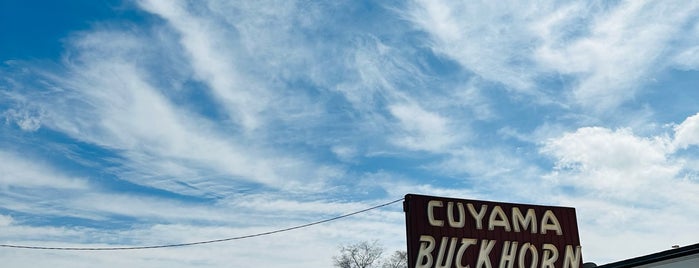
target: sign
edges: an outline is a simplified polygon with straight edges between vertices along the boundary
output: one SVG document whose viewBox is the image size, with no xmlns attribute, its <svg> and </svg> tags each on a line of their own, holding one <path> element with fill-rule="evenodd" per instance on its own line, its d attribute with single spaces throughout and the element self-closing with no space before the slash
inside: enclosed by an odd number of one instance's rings
<svg viewBox="0 0 699 268">
<path fill-rule="evenodd" d="M 481 268 L 485 267 L 512 268 L 518 267 L 535 268 L 577 268 L 582 267 L 581 249 L 574 208 L 531 205 L 460 199 L 409 194 L 405 196 L 404 207 L 406 222 L 408 249 L 408 268 Z"/>
</svg>

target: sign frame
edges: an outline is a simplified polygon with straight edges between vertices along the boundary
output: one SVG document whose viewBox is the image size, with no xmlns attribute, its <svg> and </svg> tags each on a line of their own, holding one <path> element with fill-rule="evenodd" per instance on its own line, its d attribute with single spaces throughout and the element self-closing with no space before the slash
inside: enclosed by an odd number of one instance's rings
<svg viewBox="0 0 699 268">
<path fill-rule="evenodd" d="M 547 206 L 452 198 L 411 194 L 406 194 L 404 201 L 404 209 L 406 220 L 406 228 L 408 268 L 464 268 L 498 267 L 575 268 L 582 267 L 582 256 L 575 209 L 570 207 Z"/>
</svg>

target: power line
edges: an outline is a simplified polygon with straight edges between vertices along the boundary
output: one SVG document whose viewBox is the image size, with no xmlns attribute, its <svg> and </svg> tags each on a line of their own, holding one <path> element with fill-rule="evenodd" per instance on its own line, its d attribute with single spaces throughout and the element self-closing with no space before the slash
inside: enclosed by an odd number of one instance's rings
<svg viewBox="0 0 699 268">
<path fill-rule="evenodd" d="M 277 230 L 253 234 L 234 237 L 210 240 L 194 242 L 174 244 L 157 245 L 147 246 L 117 247 L 58 247 L 36 246 L 5 244 L 0 244 L 0 247 L 22 249 L 45 250 L 81 251 L 105 251 L 128 250 L 137 250 L 180 247 L 217 243 L 270 235 L 304 228 L 341 219 L 393 204 L 403 200 L 402 198 L 361 210 L 327 219 Z"/>
</svg>

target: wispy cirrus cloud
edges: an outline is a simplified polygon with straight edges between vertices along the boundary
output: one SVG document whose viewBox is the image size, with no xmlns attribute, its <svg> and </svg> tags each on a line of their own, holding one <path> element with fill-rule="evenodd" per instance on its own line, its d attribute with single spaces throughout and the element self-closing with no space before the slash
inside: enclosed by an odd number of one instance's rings
<svg viewBox="0 0 699 268">
<path fill-rule="evenodd" d="M 537 41 L 530 30 L 526 28 L 527 23 L 549 12 L 553 8 L 540 6 L 535 8 L 531 6 L 512 2 L 503 5 L 479 4 L 466 2 L 434 1 L 414 1 L 409 4 L 408 12 L 404 15 L 418 27 L 432 36 L 434 49 L 454 59 L 465 68 L 488 80 L 501 82 L 513 90 L 532 93 L 534 84 L 535 73 L 530 71 L 535 64 L 527 52 L 535 47 Z"/>
<path fill-rule="evenodd" d="M 590 14 L 588 10 L 595 7 L 584 6 L 573 8 L 563 20 L 587 19 L 589 23 L 583 33 L 569 40 L 561 38 L 561 32 L 567 29 L 554 29 L 561 21 L 546 27 L 541 36 L 544 43 L 536 49 L 536 59 L 546 68 L 565 74 L 571 74 L 577 78 L 579 82 L 572 90 L 573 100 L 586 107 L 603 110 L 616 107 L 622 103 L 631 100 L 642 89 L 643 85 L 652 81 L 652 77 L 658 73 L 658 66 L 669 66 L 667 54 L 684 53 L 687 47 L 681 46 L 672 51 L 667 51 L 667 45 L 688 38 L 680 33 L 685 31 L 686 25 L 697 21 L 694 15 L 699 6 L 679 4 L 658 6 L 648 2 L 623 2 L 600 13 Z"/>
<path fill-rule="evenodd" d="M 42 116 L 48 128 L 64 133 L 78 140 L 117 151 L 127 162 L 123 162 L 121 178 L 140 184 L 188 194 L 200 194 L 208 192 L 207 187 L 221 190 L 227 188 L 215 186 L 237 181 L 277 187 L 297 187 L 302 178 L 306 184 L 318 183 L 337 175 L 338 171 L 333 166 L 315 167 L 310 161 L 281 153 L 262 143 L 251 142 L 251 138 L 238 135 L 230 125 L 220 124 L 188 106 L 178 106 L 179 95 L 191 93 L 166 86 L 183 82 L 188 78 L 176 77 L 171 80 L 156 78 L 157 69 L 152 69 L 154 63 L 142 60 L 147 57 L 156 62 L 166 62 L 142 44 L 150 42 L 156 46 L 161 43 L 159 38 L 173 38 L 167 34 L 159 35 L 155 29 L 155 38 L 123 31 L 107 29 L 88 34 L 79 35 L 72 39 L 73 49 L 70 58 L 66 59 L 67 69 L 63 74 L 38 73 L 50 87 L 44 90 L 30 91 L 25 92 L 26 96 L 33 96 L 33 105 L 45 112 Z M 174 75 L 187 73 L 187 67 L 176 66 L 162 70 Z M 214 185 L 203 183 L 210 178 L 223 179 Z"/>
<path fill-rule="evenodd" d="M 19 109 L 21 110 L 13 109 L 9 109 L 2 113 L 5 118 L 5 123 L 14 123 L 24 131 L 34 131 L 38 130 L 41 126 L 41 117 L 40 113 L 31 111 L 27 109 Z"/>
<path fill-rule="evenodd" d="M 652 82 L 654 76 L 666 68 L 672 68 L 674 55 L 687 55 L 689 60 L 695 49 L 688 40 L 696 40 L 696 35 L 686 35 L 686 30 L 696 24 L 695 10 L 699 7 L 679 3 L 672 5 L 642 2 L 601 3 L 562 3 L 533 6 L 520 3 L 510 3 L 500 6 L 462 2 L 414 1 L 406 15 L 418 27 L 432 36 L 434 49 L 458 61 L 461 65 L 488 80 L 503 83 L 508 89 L 534 97 L 543 103 L 554 101 L 567 105 L 578 105 L 595 112 L 613 109 L 637 96 L 645 84 Z M 557 90 L 536 88 L 539 83 L 554 74 L 576 82 Z M 690 60 L 678 62 L 683 66 L 692 66 Z M 668 51 L 668 45 L 679 45 Z"/>
<path fill-rule="evenodd" d="M 0 185 L 6 192 L 8 187 L 33 188 L 39 187 L 40 188 L 70 189 L 77 190 L 86 189 L 89 184 L 87 180 L 83 178 L 74 177 L 57 172 L 56 168 L 35 159 L 24 157 L 17 153 L 0 150 Z"/>
<path fill-rule="evenodd" d="M 306 254 L 312 248 L 315 255 L 333 256 L 339 243 L 353 243 L 356 239 L 371 240 L 385 234 L 388 239 L 382 239 L 382 244 L 390 249 L 400 249 L 405 242 L 402 236 L 404 230 L 395 227 L 404 217 L 399 205 L 391 207 L 336 222 L 275 234 L 198 246 L 140 251 L 111 251 L 104 256 L 95 253 L 69 251 L 51 254 L 56 256 L 45 256 L 59 264 L 69 260 L 61 258 L 68 257 L 90 260 L 92 264 L 100 264 L 106 267 L 116 267 L 126 264 L 146 263 L 156 266 L 177 263 L 191 265 L 204 263 L 215 266 L 224 266 L 233 262 L 247 266 L 270 265 L 281 259 L 289 260 L 288 265 L 292 267 L 323 266 L 331 265 L 331 258 L 308 258 Z M 215 216 L 232 219 L 226 224 L 209 224 L 177 222 L 140 225 L 133 228 L 108 230 L 103 227 L 59 227 L 26 225 L 21 221 L 9 220 L 2 228 L 13 235 L 4 236 L 4 243 L 23 245 L 38 245 L 64 247 L 102 247 L 156 245 L 193 242 L 258 234 L 324 219 L 343 211 L 352 212 L 358 207 L 366 208 L 369 204 L 359 203 L 337 203 L 333 205 L 316 202 L 300 202 L 283 200 L 270 207 L 267 202 L 271 196 L 260 196 L 261 199 L 250 199 L 252 207 L 240 206 L 218 211 Z M 48 265 L 42 262 L 29 261 L 28 256 L 41 256 L 48 251 L 32 251 L 8 249 L 0 253 L 6 263 L 21 266 L 30 263 L 41 266 Z M 173 213 L 171 204 L 149 202 L 154 213 Z M 114 254 L 128 254 L 128 261 L 111 260 Z M 117 197 L 116 202 L 122 203 L 123 199 Z M 129 213 L 135 209 L 123 210 Z M 278 219 L 288 217 L 283 222 Z M 186 213 L 177 212 L 186 217 Z M 202 217 L 198 214 L 191 217 Z M 236 222 L 235 226 L 229 225 Z"/>
<path fill-rule="evenodd" d="M 697 7 L 687 3 L 618 2 L 497 4 L 468 1 L 355 2 L 179 1 L 142 0 L 127 3 L 139 13 L 136 20 L 126 16 L 94 24 L 63 39 L 64 52 L 61 59 L 7 61 L 0 70 L 0 132 L 0 172 L 0 226 L 14 235 L 2 235 L 7 243 L 59 245 L 153 245 L 259 233 L 325 219 L 399 198 L 406 193 L 572 206 L 577 208 L 587 261 L 606 261 L 667 248 L 662 243 L 690 243 L 693 236 L 679 237 L 668 231 L 655 231 L 663 219 L 669 219 L 663 230 L 693 230 L 696 212 L 697 172 L 697 115 L 693 115 L 691 86 L 667 83 L 673 79 L 690 85 L 696 70 Z M 275 266 L 280 259 L 291 267 L 330 266 L 338 244 L 379 238 L 390 249 L 404 249 L 403 214 L 396 205 L 305 230 L 220 246 L 97 255 L 1 251 L 0 257 L 11 266 L 70 267 L 73 259 L 103 266 Z M 631 241 L 640 246 L 613 255 L 605 246 Z M 663 109 L 677 105 L 683 108 L 670 115 Z"/>
<path fill-rule="evenodd" d="M 396 144 L 415 150 L 421 150 L 437 152 L 442 152 L 448 146 L 453 144 L 457 139 L 452 136 L 454 132 L 450 129 L 450 122 L 445 118 L 435 113 L 427 111 L 416 105 L 400 105 L 396 104 L 388 107 L 390 112 L 400 123 L 401 128 L 405 131 L 398 132 L 393 139 Z"/>
<path fill-rule="evenodd" d="M 174 28 L 180 36 L 179 42 L 182 46 L 197 78 L 204 82 L 215 96 L 217 101 L 234 121 L 240 125 L 244 131 L 253 130 L 259 126 L 263 121 L 260 115 L 268 106 L 270 94 L 264 86 L 255 84 L 254 80 L 246 79 L 238 70 L 240 61 L 235 54 L 239 45 L 225 37 L 235 33 L 230 26 L 211 16 L 198 16 L 189 12 L 187 3 L 180 1 L 140 1 L 141 8 L 158 15 L 168 21 Z M 206 4 L 200 7 L 206 8 Z"/>
</svg>

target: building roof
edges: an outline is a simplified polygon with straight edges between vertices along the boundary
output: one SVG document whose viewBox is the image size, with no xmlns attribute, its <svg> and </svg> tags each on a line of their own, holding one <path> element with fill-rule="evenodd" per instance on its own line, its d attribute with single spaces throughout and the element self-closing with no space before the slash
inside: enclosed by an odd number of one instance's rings
<svg viewBox="0 0 699 268">
<path fill-rule="evenodd" d="M 693 245 L 681 247 L 652 254 L 616 262 L 597 266 L 597 268 L 614 268 L 647 267 L 654 267 L 663 265 L 664 268 L 666 264 L 676 262 L 689 260 L 689 262 L 695 263 L 699 262 L 699 243 Z M 666 266 L 669 267 L 684 267 L 682 266 Z"/>
</svg>

